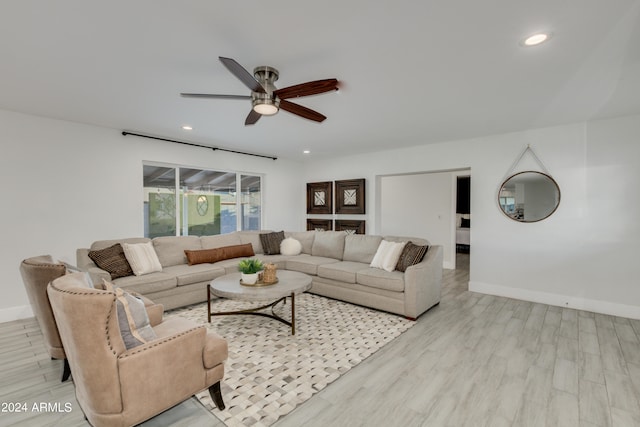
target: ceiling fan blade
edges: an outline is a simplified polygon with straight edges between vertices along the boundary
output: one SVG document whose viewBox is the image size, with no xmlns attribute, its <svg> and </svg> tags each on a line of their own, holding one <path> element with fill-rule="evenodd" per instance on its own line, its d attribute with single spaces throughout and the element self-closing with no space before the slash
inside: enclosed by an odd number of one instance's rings
<svg viewBox="0 0 640 427">
<path fill-rule="evenodd" d="M 280 108 L 291 113 L 313 121 L 320 122 L 324 121 L 327 117 L 315 111 L 303 106 L 284 100 L 280 100 Z"/>
<path fill-rule="evenodd" d="M 262 115 L 258 113 L 252 109 L 248 115 L 245 120 L 245 126 L 248 125 L 252 125 L 256 123 L 260 118 Z"/>
<path fill-rule="evenodd" d="M 215 94 L 211 94 L 189 93 L 182 93 L 180 94 L 182 97 L 197 98 L 208 98 L 237 99 L 244 100 L 251 99 L 251 96 L 247 95 L 237 95 Z"/>
<path fill-rule="evenodd" d="M 338 80 L 334 78 L 332 79 L 327 79 L 308 82 L 275 90 L 273 93 L 281 99 L 285 99 L 318 94 L 338 89 Z"/>
<path fill-rule="evenodd" d="M 219 57 L 219 59 L 228 70 L 241 81 L 250 89 L 255 92 L 266 93 L 266 91 L 260 83 L 244 68 L 237 62 L 231 58 Z"/>
</svg>

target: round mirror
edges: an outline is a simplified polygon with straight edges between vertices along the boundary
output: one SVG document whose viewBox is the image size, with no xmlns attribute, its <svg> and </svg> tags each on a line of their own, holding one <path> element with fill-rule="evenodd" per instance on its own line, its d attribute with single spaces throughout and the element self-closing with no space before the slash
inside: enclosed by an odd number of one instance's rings
<svg viewBox="0 0 640 427">
<path fill-rule="evenodd" d="M 540 172 L 532 171 L 525 171 L 513 175 L 506 179 L 500 189 L 498 196 L 498 202 L 501 209 L 504 214 L 515 221 L 524 222 L 536 222 L 545 219 L 555 212 L 560 202 L 560 189 L 556 182 L 550 176 Z"/>
</svg>

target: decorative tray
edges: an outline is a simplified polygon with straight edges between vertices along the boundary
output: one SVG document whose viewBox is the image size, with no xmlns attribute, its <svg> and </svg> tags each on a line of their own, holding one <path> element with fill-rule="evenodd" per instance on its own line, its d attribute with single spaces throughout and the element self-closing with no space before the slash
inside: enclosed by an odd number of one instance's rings
<svg viewBox="0 0 640 427">
<path fill-rule="evenodd" d="M 249 287 L 259 287 L 270 286 L 278 283 L 278 278 L 275 278 L 277 279 L 273 282 L 265 283 L 264 281 L 260 280 L 258 281 L 254 284 L 248 284 L 242 281 L 242 279 L 239 281 L 241 285 Z"/>
</svg>

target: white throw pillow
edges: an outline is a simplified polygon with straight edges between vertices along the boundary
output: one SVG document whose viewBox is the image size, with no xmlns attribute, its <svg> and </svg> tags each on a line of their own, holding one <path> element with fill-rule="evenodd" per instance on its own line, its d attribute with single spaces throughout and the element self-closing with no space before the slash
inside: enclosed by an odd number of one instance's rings
<svg viewBox="0 0 640 427">
<path fill-rule="evenodd" d="M 282 255 L 286 255 L 290 256 L 295 255 L 299 255 L 302 250 L 302 246 L 301 242 L 291 237 L 288 237 L 283 240 L 280 245 L 280 252 Z"/>
<path fill-rule="evenodd" d="M 162 267 L 151 242 L 134 244 L 124 243 L 122 245 L 125 256 L 131 267 L 134 274 L 138 276 L 155 272 L 162 271 Z"/>
<path fill-rule="evenodd" d="M 407 242 L 394 242 L 382 240 L 374 257 L 370 265 L 372 267 L 382 269 L 389 272 L 394 271 L 399 258 Z"/>
</svg>

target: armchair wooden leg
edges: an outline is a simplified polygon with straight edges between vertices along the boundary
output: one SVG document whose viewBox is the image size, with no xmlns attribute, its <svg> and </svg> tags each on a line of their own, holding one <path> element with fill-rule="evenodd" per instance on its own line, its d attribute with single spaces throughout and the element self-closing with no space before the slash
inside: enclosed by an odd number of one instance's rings
<svg viewBox="0 0 640 427">
<path fill-rule="evenodd" d="M 216 407 L 220 410 L 224 410 L 225 408 L 225 404 L 224 404 L 221 392 L 220 386 L 220 382 L 217 382 L 209 387 L 209 392 L 212 399 L 216 405 Z"/>
<path fill-rule="evenodd" d="M 64 361 L 63 372 L 61 382 L 64 382 L 68 380 L 70 376 L 71 373 L 69 364 L 68 359 L 65 358 Z"/>
</svg>

